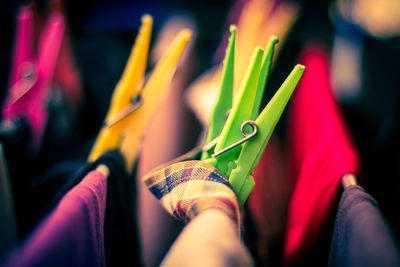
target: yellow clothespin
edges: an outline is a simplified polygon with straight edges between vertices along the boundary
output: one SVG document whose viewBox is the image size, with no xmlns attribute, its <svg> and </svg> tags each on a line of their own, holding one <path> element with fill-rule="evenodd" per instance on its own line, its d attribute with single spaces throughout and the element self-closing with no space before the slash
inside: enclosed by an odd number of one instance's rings
<svg viewBox="0 0 400 267">
<path fill-rule="evenodd" d="M 132 171 L 133 165 L 137 158 L 142 140 L 148 125 L 150 119 L 154 113 L 160 100 L 162 99 L 174 74 L 183 51 L 187 43 L 191 36 L 190 30 L 182 30 L 176 37 L 170 46 L 168 50 L 159 61 L 144 85 L 143 83 L 151 36 L 152 20 L 152 16 L 146 15 L 142 17 L 142 25 L 138 36 L 121 79 L 118 84 L 113 94 L 110 107 L 103 126 L 100 132 L 89 156 L 88 161 L 92 162 L 99 158 L 104 152 L 114 149 L 119 149 L 125 160 L 125 165 L 128 172 Z"/>
</svg>

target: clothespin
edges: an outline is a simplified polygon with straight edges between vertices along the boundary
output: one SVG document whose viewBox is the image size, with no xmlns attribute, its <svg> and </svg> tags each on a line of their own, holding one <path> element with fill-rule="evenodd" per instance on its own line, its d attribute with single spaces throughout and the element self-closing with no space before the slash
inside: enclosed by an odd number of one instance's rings
<svg viewBox="0 0 400 267">
<path fill-rule="evenodd" d="M 39 39 L 37 55 L 33 55 L 34 41 L 34 29 L 33 12 L 30 7 L 24 6 L 19 11 L 17 21 L 17 33 L 14 54 L 11 83 L 11 87 L 3 109 L 3 116 L 6 124 L 19 117 L 24 117 L 30 126 L 32 135 L 32 147 L 36 152 L 40 145 L 48 115 L 47 110 L 47 97 L 49 94 L 49 86 L 52 79 L 61 45 L 63 35 L 65 27 L 65 20 L 61 14 L 57 12 L 53 13 L 47 21 L 42 34 Z"/>
<path fill-rule="evenodd" d="M 126 168 L 131 173 L 135 161 L 138 155 L 141 142 L 145 134 L 150 119 L 154 113 L 158 104 L 165 94 L 168 88 L 168 85 L 172 78 L 178 65 L 179 60 L 186 45 L 191 36 L 191 32 L 186 29 L 181 31 L 174 40 L 167 51 L 157 64 L 144 85 L 143 83 L 150 42 L 152 23 L 152 17 L 148 15 L 142 16 L 142 25 L 122 77 L 117 86 L 113 94 L 110 107 L 103 126 L 100 132 L 89 156 L 88 161 L 93 162 L 105 152 L 112 149 L 119 149 L 124 157 Z"/>
<path fill-rule="evenodd" d="M 255 184 L 252 175 L 252 171 L 257 165 L 269 139 L 295 87 L 303 74 L 305 67 L 301 65 L 297 65 L 261 113 L 259 111 L 264 88 L 270 69 L 275 44 L 279 41 L 275 36 L 271 37 L 265 52 L 262 48 L 256 47 L 239 90 L 239 94 L 225 123 L 224 118 L 232 103 L 234 56 L 236 29 L 233 25 L 224 62 L 220 92 L 211 118 L 207 141 L 217 140 L 214 148 L 202 154 L 202 159 L 216 168 L 228 177 L 241 205 L 245 203 Z"/>
</svg>

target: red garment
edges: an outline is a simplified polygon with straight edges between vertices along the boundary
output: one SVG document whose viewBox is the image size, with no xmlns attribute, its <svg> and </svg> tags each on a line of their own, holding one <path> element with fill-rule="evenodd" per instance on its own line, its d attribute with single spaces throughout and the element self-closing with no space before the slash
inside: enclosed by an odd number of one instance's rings
<svg viewBox="0 0 400 267">
<path fill-rule="evenodd" d="M 247 206 L 250 212 L 252 221 L 254 224 L 256 234 L 251 241 L 257 252 L 257 258 L 259 266 L 276 266 L 280 265 L 282 251 L 283 241 L 285 234 L 289 200 L 291 192 L 291 186 L 288 172 L 286 155 L 283 147 L 280 143 L 275 134 L 273 134 L 270 139 L 266 148 L 263 153 L 259 163 L 253 172 L 256 186 L 254 188 L 248 199 Z"/>
<path fill-rule="evenodd" d="M 329 61 L 326 52 L 323 47 L 311 44 L 303 52 L 300 62 L 305 65 L 306 69 L 302 78 L 294 93 L 289 116 L 289 134 L 293 184 L 294 190 L 289 205 L 288 219 L 283 259 L 284 263 L 288 265 L 298 265 L 319 256 L 317 252 L 325 234 L 332 235 L 329 227 L 333 225 L 340 192 L 340 182 L 343 175 L 349 173 L 356 173 L 359 167 L 358 156 L 352 144 L 338 106 L 331 91 L 329 72 Z"/>
</svg>

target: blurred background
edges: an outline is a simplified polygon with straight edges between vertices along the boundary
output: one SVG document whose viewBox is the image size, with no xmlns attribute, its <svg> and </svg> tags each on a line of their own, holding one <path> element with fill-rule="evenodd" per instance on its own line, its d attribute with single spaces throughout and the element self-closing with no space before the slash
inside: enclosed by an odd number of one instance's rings
<svg viewBox="0 0 400 267">
<path fill-rule="evenodd" d="M 341 107 L 354 142 L 361 157 L 362 171 L 360 182 L 372 196 L 376 198 L 384 215 L 392 227 L 396 236 L 400 239 L 400 87 L 400 2 L 396 0 L 322 0 L 284 1 L 275 0 L 145 1 L 113 0 L 25 1 L 3 0 L 0 4 L 0 17 L 2 37 L 0 52 L 0 99 L 3 103 L 9 88 L 18 9 L 21 5 L 33 3 L 39 22 L 35 26 L 40 32 L 40 20 L 44 21 L 50 10 L 57 9 L 64 14 L 67 24 L 63 45 L 63 60 L 57 66 L 51 88 L 70 88 L 66 90 L 55 90 L 49 102 L 50 116 L 41 148 L 35 159 L 26 165 L 30 176 L 37 176 L 61 161 L 78 158 L 85 159 L 88 152 L 107 112 L 111 95 L 121 75 L 135 39 L 143 14 L 151 14 L 154 20 L 152 40 L 152 51 L 147 69 L 152 68 L 172 38 L 165 29 L 169 29 L 173 37 L 178 28 L 189 27 L 194 33 L 194 37 L 172 84 L 175 90 L 165 99 L 176 108 L 173 112 L 165 105 L 164 109 L 172 113 L 159 112 L 149 136 L 161 129 L 177 128 L 161 137 L 156 134 L 146 140 L 161 140 L 159 144 L 145 141 L 144 150 L 138 167 L 139 177 L 154 167 L 185 152 L 199 143 L 207 123 L 209 109 L 215 96 L 216 76 L 226 48 L 229 25 L 233 23 L 238 25 L 238 63 L 235 77 L 243 74 L 251 53 L 246 47 L 265 46 L 270 34 L 276 34 L 280 40 L 268 84 L 264 104 L 268 101 L 296 63 L 303 47 L 310 42 L 316 42 L 326 47 L 330 54 L 330 68 L 331 83 L 336 99 Z M 283 114 L 274 135 L 277 145 L 272 147 L 277 159 L 273 166 L 282 170 L 274 172 L 284 176 L 287 140 L 287 113 Z M 279 183 L 283 198 L 287 199 L 291 189 L 287 179 Z M 247 243 L 253 253 L 251 230 Z M 9 161 L 11 174 L 14 166 L 22 163 Z M 176 237 L 172 234 L 165 247 Z M 276 221 L 277 229 L 283 222 Z M 161 259 L 165 250 L 154 261 Z M 157 158 L 153 155 L 158 146 Z M 181 226 L 174 227 L 176 234 Z"/>
</svg>

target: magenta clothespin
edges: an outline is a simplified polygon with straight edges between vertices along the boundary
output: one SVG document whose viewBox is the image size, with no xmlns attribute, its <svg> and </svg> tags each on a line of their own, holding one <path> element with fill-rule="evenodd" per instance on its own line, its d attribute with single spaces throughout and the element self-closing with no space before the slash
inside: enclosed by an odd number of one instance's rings
<svg viewBox="0 0 400 267">
<path fill-rule="evenodd" d="M 47 120 L 48 116 L 47 105 L 47 98 L 49 94 L 50 83 L 52 79 L 61 45 L 65 27 L 65 20 L 61 13 L 55 12 L 49 18 L 39 39 L 36 56 L 33 52 L 34 46 L 34 22 L 32 8 L 25 6 L 19 10 L 17 21 L 17 33 L 14 53 L 14 57 L 10 88 L 3 110 L 3 117 L 5 121 L 11 121 L 14 119 L 22 117 L 26 119 L 31 128 L 32 140 L 32 147 L 35 152 L 39 149 Z"/>
</svg>

